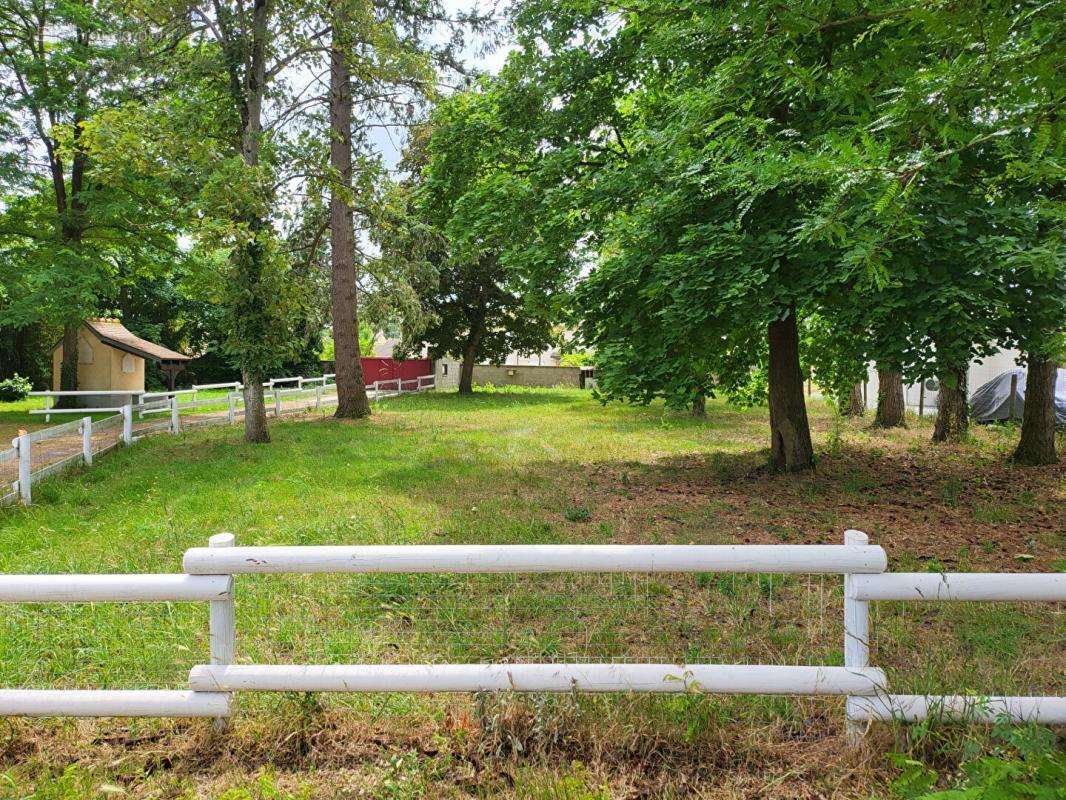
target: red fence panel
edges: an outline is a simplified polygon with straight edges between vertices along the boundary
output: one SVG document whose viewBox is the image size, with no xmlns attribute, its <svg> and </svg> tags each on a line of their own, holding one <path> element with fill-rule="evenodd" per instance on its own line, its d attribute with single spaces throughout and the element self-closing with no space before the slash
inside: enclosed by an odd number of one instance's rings
<svg viewBox="0 0 1066 800">
<path fill-rule="evenodd" d="M 412 380 L 421 376 L 433 374 L 433 362 L 429 359 L 418 359 L 396 360 L 389 358 L 363 357 L 361 360 L 366 384 L 371 384 L 379 380 L 393 380 L 398 377 L 403 380 Z"/>
</svg>

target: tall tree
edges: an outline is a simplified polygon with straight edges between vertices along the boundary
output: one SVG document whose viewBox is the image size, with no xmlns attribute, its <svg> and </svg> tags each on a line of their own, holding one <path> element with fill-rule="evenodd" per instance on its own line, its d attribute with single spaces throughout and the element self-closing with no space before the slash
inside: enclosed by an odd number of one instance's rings
<svg viewBox="0 0 1066 800">
<path fill-rule="evenodd" d="M 428 242 L 424 259 L 430 266 L 419 286 L 428 323 L 419 329 L 405 326 L 403 350 L 428 349 L 431 358 L 446 355 L 461 359 L 459 393 L 472 392 L 473 365 L 483 360 L 500 360 L 512 351 L 534 352 L 552 344 L 569 276 L 568 237 L 551 224 L 544 224 L 552 198 L 538 192 L 526 175 L 536 157 L 536 142 L 527 129 L 512 123 L 525 111 L 520 98 L 504 94 L 496 82 L 484 81 L 441 102 L 430 117 L 425 132 L 412 143 L 424 153 L 409 153 L 409 163 L 421 165 L 413 181 L 410 228 Z M 537 291 L 531 291 L 530 275 L 535 273 Z"/>
<path fill-rule="evenodd" d="M 361 417 L 370 414 L 358 351 L 360 269 L 373 259 L 358 259 L 353 224 L 353 207 L 368 194 L 353 187 L 353 120 L 362 134 L 355 149 L 368 157 L 372 148 L 364 133 L 373 125 L 407 125 L 418 107 L 435 94 L 437 76 L 433 67 L 452 73 L 458 68 L 455 53 L 467 30 L 481 28 L 485 20 L 476 13 L 449 14 L 440 0 L 391 0 L 379 3 L 362 0 L 329 0 L 324 15 L 331 29 L 329 97 L 332 308 L 338 394 L 337 417 Z M 380 297 L 396 294 L 385 290 L 392 281 L 379 282 L 380 270 L 362 269 Z M 376 211 L 361 214 L 376 226 L 381 209 L 375 202 L 366 203 Z M 381 177 L 379 172 L 371 171 L 371 177 Z M 383 194 L 372 191 L 378 201 Z"/>
<path fill-rule="evenodd" d="M 173 26 L 136 26 L 118 4 L 102 0 L 1 0 L 0 17 L 0 117 L 11 123 L 12 145 L 4 173 L 12 193 L 6 200 L 2 236 L 12 244 L 14 259 L 6 264 L 21 273 L 4 279 L 10 285 L 19 284 L 3 314 L 6 321 L 19 326 L 45 321 L 62 325 L 63 356 L 60 373 L 60 389 L 77 389 L 77 331 L 84 317 L 96 311 L 96 299 L 115 277 L 107 251 L 117 245 L 150 241 L 156 214 L 139 198 L 113 195 L 92 184 L 90 159 L 84 143 L 84 125 L 101 109 L 116 107 L 145 84 L 144 69 L 173 47 L 178 38 Z"/>
<path fill-rule="evenodd" d="M 716 361 L 731 329 L 760 329 L 768 360 L 728 361 L 737 372 L 727 380 L 738 383 L 755 368 L 766 368 L 770 414 L 770 465 L 780 471 L 812 469 L 814 456 L 805 409 L 799 341 L 799 325 L 861 267 L 839 257 L 838 241 L 806 235 L 807 224 L 839 187 L 840 174 L 851 165 L 827 158 L 840 141 L 857 137 L 877 116 L 878 87 L 886 87 L 913 52 L 886 46 L 885 39 L 896 35 L 880 14 L 856 14 L 849 3 L 727 4 L 700 3 L 685 12 L 672 3 L 654 2 L 620 9 L 608 4 L 529 2 L 521 4 L 517 18 L 521 51 L 507 66 L 517 86 L 540 86 L 545 169 L 556 168 L 560 187 L 572 187 L 562 213 L 583 215 L 590 223 L 581 241 L 598 249 L 599 263 L 579 292 L 586 339 L 602 353 L 620 311 L 633 319 L 646 318 L 680 345 L 706 346 L 699 356 Z"/>
<path fill-rule="evenodd" d="M 330 198 L 331 286 L 331 305 L 333 325 L 334 357 L 338 400 L 336 416 L 346 418 L 362 418 L 370 415 L 371 411 L 366 391 L 358 340 L 359 322 L 356 291 L 355 245 L 350 196 L 352 189 L 352 89 L 349 62 L 351 47 L 347 34 L 351 26 L 347 0 L 335 0 L 332 22 L 332 44 L 330 50 L 330 165 L 334 173 L 334 183 Z"/>
<path fill-rule="evenodd" d="M 900 371 L 889 368 L 884 368 L 879 365 L 877 370 L 878 382 L 878 394 L 874 425 L 881 428 L 905 427 L 905 402 L 902 375 Z"/>
<path fill-rule="evenodd" d="M 307 285 L 293 270 L 293 253 L 283 240 L 295 203 L 282 203 L 278 197 L 304 178 L 293 169 L 318 142 L 308 142 L 300 114 L 309 104 L 302 87 L 293 88 L 289 78 L 321 57 L 326 29 L 302 0 L 219 0 L 213 2 L 141 7 L 143 18 L 186 19 L 183 45 L 168 64 L 165 86 L 143 101 L 140 114 L 112 115 L 98 124 L 101 152 L 109 152 L 109 141 L 135 142 L 155 158 L 130 165 L 111 161 L 110 179 L 122 182 L 135 169 L 167 171 L 186 201 L 185 220 L 201 249 L 203 269 L 197 285 L 220 308 L 224 334 L 221 347 L 244 381 L 245 441 L 269 442 L 262 385 L 264 376 L 302 348 L 307 338 L 299 334 L 311 296 Z"/>
</svg>

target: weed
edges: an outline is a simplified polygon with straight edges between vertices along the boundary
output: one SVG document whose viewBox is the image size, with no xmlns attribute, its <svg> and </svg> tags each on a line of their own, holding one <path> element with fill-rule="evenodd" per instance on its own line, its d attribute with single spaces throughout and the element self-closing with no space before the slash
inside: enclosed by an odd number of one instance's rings
<svg viewBox="0 0 1066 800">
<path fill-rule="evenodd" d="M 591 510 L 585 505 L 570 506 L 565 509 L 564 514 L 565 519 L 570 522 L 585 522 L 590 520 L 592 516 Z"/>
</svg>

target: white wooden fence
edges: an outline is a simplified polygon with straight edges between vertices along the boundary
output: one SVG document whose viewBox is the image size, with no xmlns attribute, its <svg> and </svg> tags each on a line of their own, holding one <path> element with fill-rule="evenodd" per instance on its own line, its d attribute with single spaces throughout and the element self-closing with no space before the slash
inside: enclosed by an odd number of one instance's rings
<svg viewBox="0 0 1066 800">
<path fill-rule="evenodd" d="M 115 413 L 120 412 L 124 404 L 120 400 L 127 397 L 131 403 L 134 399 L 142 403 L 147 395 L 144 391 L 130 390 L 74 390 L 54 391 L 49 390 L 29 392 L 29 396 L 39 396 L 44 398 L 44 408 L 29 410 L 30 415 L 44 415 L 46 422 L 50 421 L 52 415 L 57 414 Z M 77 397 L 81 396 L 117 397 L 121 399 L 115 401 L 118 405 L 88 408 L 84 407 L 58 408 L 54 407 L 54 400 L 66 397 Z"/>
<path fill-rule="evenodd" d="M 0 492 L 0 505 L 18 502 L 29 506 L 32 501 L 32 484 L 74 465 L 92 466 L 94 454 L 98 456 L 115 447 L 118 443 L 131 444 L 143 435 L 164 431 L 178 434 L 186 427 L 219 424 L 235 424 L 244 413 L 240 382 L 198 385 L 188 389 L 150 393 L 89 391 L 35 392 L 30 394 L 45 397 L 45 408 L 32 410 L 32 414 L 80 414 L 82 419 L 25 434 L 13 440 L 10 448 L 0 451 L 0 464 L 13 460 L 19 461 L 19 478 Z M 336 384 L 328 382 L 334 374 L 312 378 L 298 377 L 272 379 L 264 385 L 267 411 L 277 417 L 287 414 L 298 414 L 336 404 Z M 138 403 L 111 407 L 77 408 L 53 408 L 52 401 L 56 398 L 71 395 L 137 395 Z M 34 443 L 70 436 L 79 432 L 83 436 L 83 446 L 80 452 L 72 450 L 61 458 L 38 464 L 34 457 Z M 434 375 L 409 380 L 378 381 L 366 388 L 372 399 L 435 388 Z M 123 427 L 116 440 L 94 450 L 93 435 L 117 426 Z M 134 435 L 133 421 L 153 415 L 167 415 L 167 421 L 139 426 Z M 224 397 L 198 398 L 196 393 L 214 389 L 231 389 Z M 90 414 L 114 414 L 94 422 Z M 284 388 L 294 382 L 297 386 Z"/>
<path fill-rule="evenodd" d="M 183 561 L 184 575 L 0 575 L 0 603 L 209 601 L 210 660 L 189 670 L 189 691 L 0 690 L 0 714 L 38 716 L 230 716 L 229 694 L 240 691 L 369 692 L 688 692 L 845 696 L 848 740 L 857 744 L 865 725 L 880 720 L 921 720 L 933 715 L 965 721 L 1011 720 L 1066 724 L 1066 697 L 921 696 L 889 694 L 885 672 L 869 665 L 869 602 L 883 600 L 1066 601 L 1066 574 L 964 574 L 884 573 L 888 561 L 882 547 L 869 545 L 865 533 L 848 530 L 844 545 L 478 545 L 236 547 L 231 533 L 213 536 L 208 547 L 187 549 Z M 844 666 L 702 664 L 558 663 L 498 664 L 234 664 L 236 637 L 233 575 L 256 573 L 417 573 L 501 573 L 586 572 L 619 573 L 717 572 L 843 574 L 845 583 Z"/>
</svg>

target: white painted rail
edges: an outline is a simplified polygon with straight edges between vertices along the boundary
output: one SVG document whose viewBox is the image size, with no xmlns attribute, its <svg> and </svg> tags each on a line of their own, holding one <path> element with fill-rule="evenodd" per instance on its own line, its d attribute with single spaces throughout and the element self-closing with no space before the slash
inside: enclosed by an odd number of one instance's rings
<svg viewBox="0 0 1066 800">
<path fill-rule="evenodd" d="M 223 383 L 199 384 L 193 384 L 192 388 L 198 391 L 205 390 L 223 389 L 238 390 L 242 389 L 244 385 L 239 382 L 225 382 Z"/>
<path fill-rule="evenodd" d="M 857 600 L 963 601 L 1066 601 L 1066 573 L 1035 574 L 988 573 L 887 573 L 879 575 L 856 575 L 852 580 L 853 597 Z"/>
<path fill-rule="evenodd" d="M 985 601 L 1057 602 L 1066 600 L 1066 574 L 954 573 L 883 573 L 879 574 L 849 574 L 845 576 L 844 620 L 845 638 L 845 666 L 855 669 L 865 668 L 869 663 L 871 632 L 868 603 L 881 600 L 924 601 Z M 897 721 L 913 722 L 934 718 L 946 721 L 979 722 L 988 723 L 1003 720 L 1049 724 L 1066 724 L 1066 697 L 1043 696 L 1025 697 L 950 695 L 903 695 L 884 692 L 873 697 L 849 696 L 846 701 L 846 731 L 849 744 L 857 746 L 865 730 L 864 725 L 873 721 Z M 861 531 L 850 530 L 845 533 L 845 543 L 865 544 L 869 538 Z"/>
<path fill-rule="evenodd" d="M 0 689 L 0 716 L 69 717 L 225 717 L 230 714 L 228 694 L 175 690 L 59 690 Z"/>
<path fill-rule="evenodd" d="M 180 574 L 80 574 L 58 575 L 8 574 L 0 575 L 0 602 L 17 603 L 143 602 L 170 601 L 214 601 L 232 596 L 232 578 L 228 576 L 199 576 Z"/>
<path fill-rule="evenodd" d="M 878 546 L 821 545 L 415 545 L 407 546 L 278 546 L 214 548 L 191 548 L 184 554 L 183 569 L 190 574 L 283 573 L 407 573 L 682 572 L 855 573 L 882 572 L 888 564 L 884 550 Z"/>
<path fill-rule="evenodd" d="M 122 424 L 121 443 L 130 445 L 143 436 L 167 430 L 176 433 L 187 427 L 226 423 L 235 424 L 243 413 L 243 398 L 239 392 L 230 392 L 222 397 L 197 398 L 197 392 L 212 389 L 243 388 L 239 382 L 196 384 L 192 388 L 157 392 L 122 390 L 41 391 L 30 394 L 45 397 L 45 408 L 31 410 L 31 414 L 44 414 L 47 422 L 52 414 L 76 414 L 85 418 L 27 433 L 26 446 L 20 451 L 15 440 L 10 449 L 0 451 L 0 462 L 20 459 L 20 470 L 28 470 L 26 480 L 16 481 L 0 490 L 0 503 L 7 504 L 20 500 L 25 505 L 32 504 L 32 483 L 77 464 L 92 465 L 94 458 L 116 447 L 114 441 L 95 449 L 92 436 L 116 425 Z M 312 410 L 318 411 L 337 402 L 336 385 L 327 382 L 335 375 L 327 374 L 316 378 L 289 377 L 273 379 L 263 386 L 274 386 L 270 391 L 275 416 Z M 31 465 L 34 442 L 81 432 L 84 440 L 82 456 L 71 454 L 33 470 Z M 137 398 L 130 405 L 89 408 L 52 408 L 55 397 L 87 395 Z M 134 437 L 133 422 L 134 415 L 142 421 L 150 415 L 169 415 L 169 421 L 139 425 Z M 418 390 L 435 389 L 433 375 L 418 378 Z M 372 386 L 367 389 L 376 399 L 393 395 L 397 392 L 383 392 Z M 116 414 L 95 422 L 84 415 L 101 413 Z M 280 389 L 277 385 L 295 382 L 304 388 Z M 195 414 L 198 409 L 206 409 L 207 413 Z"/>
<path fill-rule="evenodd" d="M 870 602 L 878 600 L 957 600 L 1056 601 L 1064 599 L 1062 575 L 883 573 L 887 561 L 883 548 L 869 545 L 867 534 L 849 529 L 843 545 L 475 545 L 235 547 L 232 534 L 213 535 L 209 547 L 188 549 L 182 575 L 0 575 L 0 602 L 104 602 L 203 601 L 209 602 L 210 663 L 191 667 L 188 691 L 0 690 L 0 714 L 87 716 L 210 716 L 223 727 L 231 693 L 241 691 L 362 692 L 692 692 L 846 696 L 847 739 L 855 745 L 870 722 L 885 720 L 915 721 L 930 718 L 971 722 L 1010 721 L 1066 724 L 1066 697 L 913 696 L 889 693 L 884 671 L 870 665 Z M 839 573 L 844 575 L 844 666 L 613 663 L 329 665 L 236 664 L 236 625 L 233 574 L 280 572 L 392 573 L 675 572 Z"/>
<path fill-rule="evenodd" d="M 885 696 L 855 697 L 850 707 L 852 719 L 863 722 L 894 721 L 914 722 L 932 718 L 955 721 L 991 723 L 1004 719 L 1014 722 L 1029 722 L 1052 725 L 1066 724 L 1066 697 L 1029 697 L 995 696 L 987 697 L 964 695 L 930 696 L 915 695 L 889 695 Z"/>
<path fill-rule="evenodd" d="M 79 414 L 83 415 L 87 413 L 97 414 L 102 413 L 114 413 L 122 410 L 122 406 L 109 407 L 93 407 L 89 408 L 85 407 L 65 408 L 31 409 L 28 413 L 32 415 L 73 414 Z"/>
<path fill-rule="evenodd" d="M 189 676 L 190 689 L 202 691 L 397 692 L 467 692 L 492 691 L 545 692 L 630 692 L 653 693 L 702 692 L 732 694 L 816 695 L 872 695 L 883 691 L 887 681 L 881 669 L 850 670 L 843 667 L 758 665 L 674 664 L 623 664 L 619 663 L 583 664 L 529 663 L 525 664 L 301 665 L 195 665 Z"/>
<path fill-rule="evenodd" d="M 216 606 L 232 605 L 233 581 L 232 576 L 196 576 L 184 574 L 75 574 L 59 575 L 1 574 L 0 579 L 0 602 L 23 603 L 171 602 L 190 601 L 208 602 L 213 611 Z M 225 718 L 230 714 L 229 694 L 168 690 L 102 690 L 94 689 L 60 690 L 0 689 L 0 716 L 129 717 L 200 717 Z"/>
</svg>

